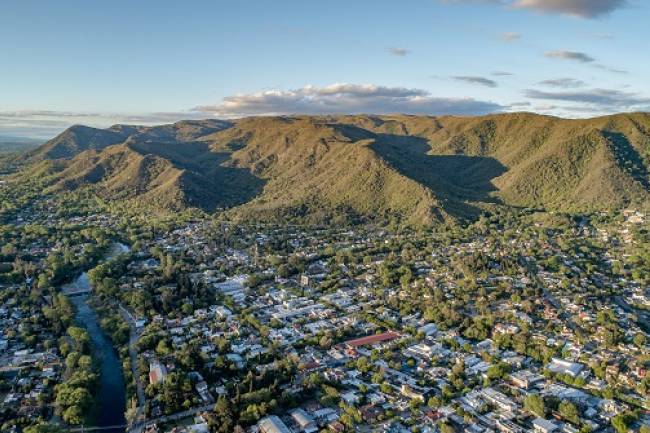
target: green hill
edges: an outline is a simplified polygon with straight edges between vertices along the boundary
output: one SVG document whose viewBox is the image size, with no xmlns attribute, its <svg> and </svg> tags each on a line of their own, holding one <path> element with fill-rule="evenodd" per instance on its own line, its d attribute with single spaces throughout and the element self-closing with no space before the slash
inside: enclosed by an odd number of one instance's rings
<svg viewBox="0 0 650 433">
<path fill-rule="evenodd" d="M 378 116 L 312 116 L 247 118 L 230 122 L 216 120 L 188 121 L 153 127 L 117 125 L 105 130 L 75 126 L 28 154 L 22 162 L 38 164 L 28 170 L 46 174 L 51 191 L 87 188 L 110 200 L 128 200 L 166 210 L 198 207 L 210 211 L 225 209 L 229 217 L 270 221 L 340 222 L 393 219 L 416 224 L 475 217 L 486 206 L 536 206 L 552 210 L 585 211 L 649 205 L 650 115 L 641 113 L 616 115 L 584 120 L 572 120 L 522 113 L 474 117 Z"/>
</svg>

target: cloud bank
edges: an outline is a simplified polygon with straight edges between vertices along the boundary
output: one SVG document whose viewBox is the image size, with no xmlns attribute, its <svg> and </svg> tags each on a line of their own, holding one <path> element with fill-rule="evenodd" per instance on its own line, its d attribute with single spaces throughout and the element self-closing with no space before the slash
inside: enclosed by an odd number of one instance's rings
<svg viewBox="0 0 650 433">
<path fill-rule="evenodd" d="M 0 111 L 0 133 L 5 136 L 26 137 L 47 139 L 52 137 L 71 125 L 80 124 L 98 127 L 107 127 L 117 123 L 151 125 L 174 122 L 183 119 L 192 119 L 205 118 L 205 114 L 192 111 L 166 112 L 138 113 L 77 112 L 48 110 L 18 110 L 16 111 Z"/>
<path fill-rule="evenodd" d="M 234 118 L 250 116 L 308 114 L 388 114 L 397 113 L 427 115 L 477 115 L 526 109 L 558 115 L 565 113 L 581 116 L 629 111 L 650 111 L 650 98 L 638 93 L 602 88 L 589 89 L 584 82 L 571 78 L 554 78 L 537 83 L 547 89 L 528 89 L 523 91 L 523 100 L 494 102 L 467 97 L 438 97 L 425 89 L 367 84 L 338 83 L 327 86 L 308 86 L 287 90 L 270 90 L 226 96 L 215 104 L 198 106 L 190 110 L 170 112 L 128 113 L 76 112 L 42 110 L 0 111 L 0 135 L 39 138 L 50 138 L 73 124 L 82 124 L 98 127 L 106 127 L 116 123 L 150 125 L 174 122 L 185 119 L 220 118 Z M 473 76 L 458 76 L 452 78 L 472 84 L 493 87 L 492 80 Z M 533 106 L 531 101 L 540 101 Z"/>
<path fill-rule="evenodd" d="M 650 111 L 650 98 L 642 96 L 636 93 L 622 91 L 610 89 L 601 89 L 598 88 L 581 91 L 561 91 L 553 92 L 531 89 L 525 90 L 525 96 L 532 99 L 547 100 L 559 102 L 577 103 L 586 104 L 586 107 L 581 107 L 584 112 L 593 111 L 603 112 L 622 111 Z"/>
<path fill-rule="evenodd" d="M 501 111 L 502 106 L 494 102 L 465 98 L 435 97 L 425 90 L 400 87 L 390 87 L 371 84 L 359 84 L 339 83 L 324 87 L 310 86 L 289 90 L 273 90 L 225 97 L 219 104 L 198 106 L 194 110 L 218 117 L 239 117 L 256 115 L 317 114 L 362 113 L 385 114 L 389 113 L 426 114 L 438 115 L 443 114 L 470 115 Z"/>
</svg>

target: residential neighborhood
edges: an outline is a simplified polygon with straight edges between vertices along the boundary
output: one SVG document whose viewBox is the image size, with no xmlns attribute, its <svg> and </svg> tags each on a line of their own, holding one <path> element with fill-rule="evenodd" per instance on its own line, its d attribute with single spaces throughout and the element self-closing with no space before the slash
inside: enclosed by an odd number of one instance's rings
<svg viewBox="0 0 650 433">
<path fill-rule="evenodd" d="M 648 269 L 635 266 L 648 257 L 646 216 L 633 212 L 571 220 L 562 216 L 530 213 L 510 218 L 484 218 L 468 228 L 443 232 L 407 233 L 374 228 L 318 229 L 234 225 L 226 222 L 195 220 L 160 228 L 142 226 L 123 236 L 124 224 L 96 215 L 71 218 L 65 224 L 35 211 L 17 217 L 25 230 L 20 238 L 11 239 L 12 251 L 3 248 L 2 255 L 30 256 L 29 268 L 3 284 L 0 299 L 0 414 L 4 431 L 17 432 L 34 420 L 63 419 L 74 425 L 93 405 L 93 401 L 67 402 L 61 391 L 85 362 L 89 373 L 80 381 L 92 388 L 99 373 L 86 335 L 77 335 L 72 298 L 93 306 L 121 361 L 126 390 L 125 429 L 155 433 L 255 432 L 460 432 L 477 433 L 646 431 L 650 420 L 648 396 Z M 60 255 L 84 262 L 89 293 L 65 292 L 65 288 L 79 287 L 79 280 L 57 283 L 50 267 Z M 32 242 L 27 228 L 39 224 L 50 234 L 49 241 Z M 124 246 L 103 260 L 111 242 Z M 89 227 L 94 227 L 94 238 L 85 238 Z M 79 247 L 71 239 L 86 240 Z"/>
</svg>

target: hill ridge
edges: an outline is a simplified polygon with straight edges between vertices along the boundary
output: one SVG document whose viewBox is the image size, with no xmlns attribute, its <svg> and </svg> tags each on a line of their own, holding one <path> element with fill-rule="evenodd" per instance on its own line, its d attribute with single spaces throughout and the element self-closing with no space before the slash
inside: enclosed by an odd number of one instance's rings
<svg viewBox="0 0 650 433">
<path fill-rule="evenodd" d="M 491 206 L 537 206 L 552 210 L 589 211 L 618 208 L 631 205 L 648 208 L 650 192 L 650 113 L 630 113 L 586 119 L 565 119 L 528 113 L 513 113 L 471 117 L 445 116 L 369 115 L 252 117 L 229 121 L 214 119 L 181 122 L 151 127 L 116 125 L 106 129 L 75 126 L 22 157 L 28 172 L 46 175 L 50 192 L 87 187 L 108 200 L 131 200 L 162 209 L 173 211 L 195 206 L 207 211 L 224 210 L 230 218 L 342 222 L 397 219 L 414 225 L 472 218 Z"/>
</svg>

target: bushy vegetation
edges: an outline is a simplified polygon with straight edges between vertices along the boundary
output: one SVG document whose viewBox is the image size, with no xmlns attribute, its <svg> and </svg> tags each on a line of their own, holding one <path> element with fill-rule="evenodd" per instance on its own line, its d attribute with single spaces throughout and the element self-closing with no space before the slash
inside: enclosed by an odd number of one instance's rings
<svg viewBox="0 0 650 433">
<path fill-rule="evenodd" d="M 631 204 L 648 206 L 648 137 L 636 125 L 650 125 L 647 114 L 630 114 L 583 120 L 568 120 L 519 113 L 471 118 L 398 116 L 372 117 L 363 116 L 272 118 L 251 118 L 229 123 L 215 121 L 185 122 L 153 128 L 127 128 L 103 130 L 75 126 L 21 159 L 20 163 L 28 166 L 21 180 L 36 179 L 51 192 L 88 190 L 107 201 L 124 203 L 130 208 L 154 213 L 194 208 L 225 213 L 225 217 L 306 224 L 365 222 L 424 224 L 475 218 L 485 208 L 497 203 L 559 210 L 582 211 L 618 208 Z"/>
</svg>

